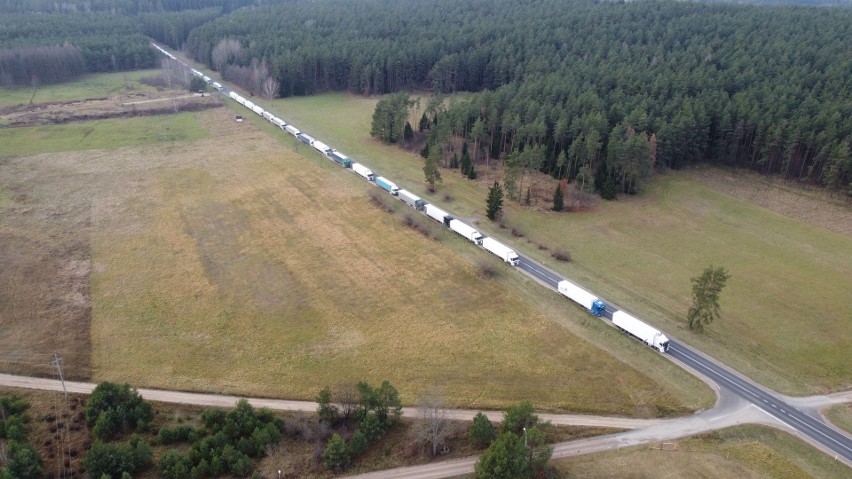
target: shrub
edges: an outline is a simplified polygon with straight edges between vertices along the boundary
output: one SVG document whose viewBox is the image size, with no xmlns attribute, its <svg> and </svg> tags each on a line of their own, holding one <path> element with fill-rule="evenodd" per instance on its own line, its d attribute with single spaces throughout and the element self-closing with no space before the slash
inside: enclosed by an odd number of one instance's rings
<svg viewBox="0 0 852 479">
<path fill-rule="evenodd" d="M 470 443 L 476 447 L 483 448 L 489 446 L 496 436 L 496 433 L 492 423 L 481 411 L 474 418 L 468 433 Z"/>
<path fill-rule="evenodd" d="M 483 258 L 477 261 L 476 266 L 477 273 L 481 278 L 488 279 L 495 277 L 497 273 L 497 267 L 494 261 L 489 257 Z"/>
<path fill-rule="evenodd" d="M 326 468 L 339 472 L 348 467 L 350 460 L 349 452 L 343 439 L 339 434 L 335 433 L 328 442 L 323 453 L 323 461 Z"/>
<path fill-rule="evenodd" d="M 368 442 L 366 437 L 360 430 L 356 430 L 350 441 L 349 448 L 350 453 L 353 458 L 361 455 L 367 451 L 368 447 Z"/>
<path fill-rule="evenodd" d="M 164 454 L 160 460 L 160 475 L 168 479 L 182 479 L 190 475 L 192 464 L 188 458 L 178 450 L 169 450 Z"/>
<path fill-rule="evenodd" d="M 85 418 L 88 425 L 93 428 L 93 432 L 96 437 L 105 440 L 113 439 L 133 429 L 145 430 L 149 427 L 153 414 L 150 404 L 146 403 L 138 392 L 127 384 L 121 385 L 105 382 L 98 385 L 87 400 L 85 414 Z"/>
<path fill-rule="evenodd" d="M 90 477 L 100 477 L 105 475 L 111 478 L 120 478 L 124 473 L 133 474 L 147 469 L 151 464 L 151 447 L 135 436 L 127 443 L 105 443 L 97 441 L 88 452 L 84 460 L 84 465 Z"/>
<path fill-rule="evenodd" d="M 369 195 L 371 203 L 383 211 L 391 214 L 394 210 L 393 206 L 394 204 L 393 199 L 387 194 L 382 190 L 372 189 L 369 191 Z"/>
<path fill-rule="evenodd" d="M 559 261 L 566 262 L 570 262 L 572 259 L 570 252 L 566 250 L 561 248 L 556 248 L 551 254 L 552 257 Z"/>
</svg>

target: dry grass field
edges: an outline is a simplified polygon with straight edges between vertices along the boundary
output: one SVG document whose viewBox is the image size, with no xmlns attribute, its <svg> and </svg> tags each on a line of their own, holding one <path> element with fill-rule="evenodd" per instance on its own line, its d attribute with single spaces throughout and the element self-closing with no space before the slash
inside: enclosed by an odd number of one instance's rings
<svg viewBox="0 0 852 479">
<path fill-rule="evenodd" d="M 852 434 L 852 402 L 831 407 L 823 413 L 833 425 L 846 431 Z"/>
<path fill-rule="evenodd" d="M 291 141 L 233 121 L 227 109 L 185 115 L 166 139 L 141 133 L 152 126 L 120 120 L 101 121 L 117 134 L 94 151 L 68 147 L 66 151 L 5 157 L 0 172 L 0 235 L 3 239 L 1 281 L 9 285 L 26 278 L 28 288 L 3 288 L 0 294 L 4 326 L 0 344 L 5 369 L 46 374 L 43 359 L 58 350 L 72 375 L 144 386 L 311 399 L 322 386 L 363 379 L 375 383 L 389 378 L 410 405 L 424 389 L 439 386 L 453 405 L 496 409 L 525 398 L 542 408 L 645 416 L 680 413 L 706 405 L 706 390 L 694 378 L 669 386 L 663 377 L 645 374 L 562 328 L 498 282 L 480 279 L 472 266 L 443 244 L 416 234 L 370 204 L 364 183 L 327 160 L 308 161 L 290 147 Z M 70 141 L 80 125 L 54 127 Z M 569 317 L 580 323 L 585 313 L 569 310 Z M 149 138 L 122 146 L 123 138 Z M 40 289 L 41 294 L 23 295 L 16 291 Z M 14 245 L 33 245 L 34 252 Z"/>
<path fill-rule="evenodd" d="M 816 478 L 823 479 L 848 477 L 849 469 L 841 463 L 783 432 L 763 426 L 739 426 L 669 443 L 662 450 L 660 444 L 655 444 L 653 449 L 646 445 L 626 449 L 555 461 L 555 465 L 562 477 L 605 478 L 619 477 L 640 478 L 751 478 L 796 479 Z"/>
<path fill-rule="evenodd" d="M 852 316 L 852 235 L 852 210 L 849 205 L 795 188 L 764 181 L 755 175 L 735 175 L 719 170 L 682 171 L 657 177 L 642 195 L 603 203 L 578 213 L 555 213 L 540 205 L 528 209 L 511 202 L 506 208 L 506 230 L 485 220 L 484 209 L 488 186 L 502 177 L 499 169 L 480 165 L 477 182 L 466 181 L 458 173 L 443 170 L 444 181 L 435 195 L 427 194 L 423 180 L 422 159 L 393 145 L 382 145 L 369 137 L 370 120 L 377 99 L 331 94 L 275 101 L 273 109 L 282 118 L 370 166 L 374 171 L 476 223 L 484 232 L 501 237 L 522 251 L 634 314 L 727 363 L 761 383 L 788 394 L 815 394 L 852 388 L 852 363 L 847 359 L 852 343 L 848 322 Z M 725 266 L 732 276 L 721 296 L 722 318 L 700 335 L 687 329 L 685 317 L 690 303 L 690 279 L 711 264 Z M 550 255 L 557 247 L 571 252 L 572 263 L 557 262 Z M 621 343 L 590 338 L 613 354 L 620 354 Z"/>
</svg>

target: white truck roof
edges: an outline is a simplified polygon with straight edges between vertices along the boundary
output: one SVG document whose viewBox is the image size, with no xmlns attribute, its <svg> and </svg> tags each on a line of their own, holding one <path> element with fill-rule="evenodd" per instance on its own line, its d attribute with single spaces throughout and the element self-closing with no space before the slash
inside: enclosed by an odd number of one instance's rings
<svg viewBox="0 0 852 479">
<path fill-rule="evenodd" d="M 557 288 L 560 293 L 583 306 L 586 309 L 591 310 L 594 302 L 598 299 L 598 297 L 567 280 L 563 280 L 558 283 Z"/>
</svg>

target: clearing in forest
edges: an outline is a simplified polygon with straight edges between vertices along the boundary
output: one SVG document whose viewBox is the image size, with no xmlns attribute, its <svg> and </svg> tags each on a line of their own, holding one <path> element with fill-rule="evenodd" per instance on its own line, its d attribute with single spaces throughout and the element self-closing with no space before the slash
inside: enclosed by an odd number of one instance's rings
<svg viewBox="0 0 852 479">
<path fill-rule="evenodd" d="M 505 230 L 486 220 L 484 212 L 487 187 L 503 177 L 496 161 L 478 165 L 479 178 L 472 183 L 451 170 L 442 170 L 443 181 L 436 194 L 428 194 L 423 179 L 423 159 L 392 145 L 383 145 L 369 137 L 371 118 L 377 99 L 340 94 L 279 100 L 271 107 L 280 117 L 363 162 L 378 173 L 465 218 L 476 221 L 481 230 L 498 237 L 628 311 L 721 360 L 755 380 L 787 394 L 813 394 L 852 388 L 852 363 L 847 359 L 852 342 L 848 328 L 852 310 L 852 237 L 842 233 L 852 227 L 841 225 L 830 230 L 801 219 L 800 208 L 788 215 L 784 210 L 771 210 L 733 196 L 714 182 L 701 181 L 710 173 L 675 172 L 657 177 L 642 195 L 604 202 L 582 213 L 558 213 L 520 207 L 511 201 L 506 208 Z M 725 266 L 732 276 L 721 296 L 722 318 L 700 335 L 687 330 L 685 318 L 691 299 L 690 277 L 696 276 L 709 264 Z M 556 247 L 571 252 L 572 263 L 559 263 L 549 256 Z M 835 222 L 849 222 L 848 206 L 830 204 L 831 209 L 841 208 Z M 611 339 L 596 343 L 618 354 L 622 346 Z M 772 188 L 761 182 L 759 189 Z M 742 181 L 753 181 L 747 174 Z"/>
<path fill-rule="evenodd" d="M 8 248 L 1 252 L 0 282 L 29 276 L 29 288 L 43 288 L 47 302 L 1 292 L 6 324 L 0 346 L 7 364 L 22 366 L 25 354 L 46 356 L 54 346 L 33 347 L 35 339 L 72 333 L 91 338 L 91 379 L 127 382 L 140 386 L 312 399 L 322 386 L 362 380 L 390 380 L 410 404 L 425 390 L 438 385 L 453 405 L 496 408 L 527 398 L 543 408 L 645 416 L 685 412 L 706 405 L 700 381 L 683 377 L 673 386 L 617 360 L 548 319 L 497 281 L 479 279 L 473 266 L 444 245 L 402 227 L 398 217 L 382 213 L 368 202 L 366 184 L 326 159 L 308 160 L 287 146 L 287 140 L 256 129 L 251 122 L 235 123 L 227 108 L 180 115 L 169 136 L 143 134 L 152 125 L 137 119 L 98 122 L 120 132 L 95 150 L 79 150 L 70 142 L 66 152 L 5 157 L 0 176 L 1 237 L 23 244 L 42 237 L 40 257 L 56 258 L 56 264 L 35 259 L 34 253 Z M 56 328 L 55 302 L 73 300 L 92 321 L 88 332 L 84 321 Z M 52 278 L 64 271 L 78 272 L 80 293 L 65 299 L 62 281 L 49 290 Z M 74 360 L 77 376 L 90 375 L 84 365 L 88 352 L 81 341 Z M 77 259 L 49 249 L 53 236 L 80 253 Z M 55 127 L 69 139 L 79 124 Z M 18 315 L 20 311 L 41 311 L 44 321 Z M 26 269 L 15 266 L 19 255 L 27 259 Z M 584 318 L 586 313 L 569 310 L 569 316 Z M 18 128 L 18 134 L 27 135 L 31 128 Z M 123 147 L 122 138 L 137 139 Z"/>
</svg>

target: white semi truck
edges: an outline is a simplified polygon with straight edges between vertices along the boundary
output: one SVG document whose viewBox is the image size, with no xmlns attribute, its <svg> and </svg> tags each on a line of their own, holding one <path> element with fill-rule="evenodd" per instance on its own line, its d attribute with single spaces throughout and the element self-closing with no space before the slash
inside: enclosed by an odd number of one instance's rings
<svg viewBox="0 0 852 479">
<path fill-rule="evenodd" d="M 482 243 L 483 237 L 477 230 L 466 224 L 456 219 L 452 219 L 449 224 L 450 229 L 460 235 L 477 245 L 481 245 Z"/>
<path fill-rule="evenodd" d="M 669 340 L 661 331 L 622 311 L 618 311 L 613 314 L 613 324 L 621 330 L 633 336 L 649 346 L 664 354 L 667 351 L 669 346 Z"/>
<path fill-rule="evenodd" d="M 370 169 L 365 166 L 358 163 L 352 163 L 352 170 L 369 181 L 374 181 L 374 174 Z"/>
<path fill-rule="evenodd" d="M 428 216 L 441 223 L 448 226 L 453 217 L 443 210 L 432 204 L 425 204 L 425 211 Z"/>
<path fill-rule="evenodd" d="M 499 257 L 505 262 L 515 267 L 519 262 L 519 258 L 516 252 L 515 252 L 510 248 L 489 237 L 487 237 L 482 240 L 482 245 L 486 250 Z"/>
<path fill-rule="evenodd" d="M 300 131 L 296 127 L 291 124 L 287 124 L 285 127 L 285 131 L 286 131 L 295 137 L 297 137 L 300 135 Z"/>
<path fill-rule="evenodd" d="M 579 304 L 590 312 L 596 316 L 600 316 L 605 313 L 606 307 L 606 303 L 593 294 L 567 280 L 562 280 L 557 285 L 558 292 Z"/>
<path fill-rule="evenodd" d="M 327 156 L 331 154 L 332 150 L 333 149 L 326 144 L 318 140 L 315 140 L 312 144 L 313 147 L 318 151 L 322 153 Z"/>
</svg>

